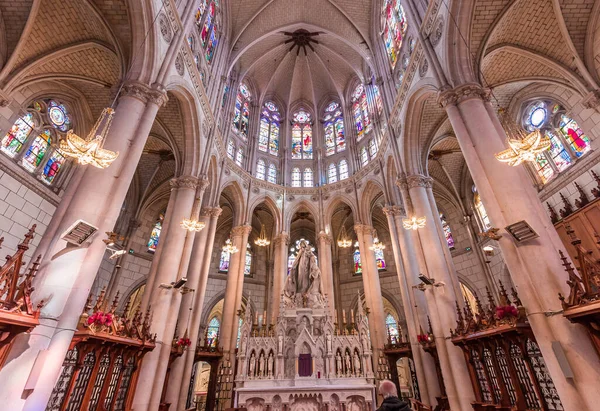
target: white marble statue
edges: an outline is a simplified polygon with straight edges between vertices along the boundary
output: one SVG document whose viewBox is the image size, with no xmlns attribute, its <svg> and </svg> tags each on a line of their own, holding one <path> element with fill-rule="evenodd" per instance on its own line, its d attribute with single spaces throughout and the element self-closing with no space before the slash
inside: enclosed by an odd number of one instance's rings
<svg viewBox="0 0 600 411">
<path fill-rule="evenodd" d="M 317 263 L 316 257 L 310 247 L 305 241 L 301 241 L 298 247 L 298 251 L 286 282 L 284 293 L 288 298 L 292 298 L 297 295 L 302 297 L 302 299 L 308 299 L 317 301 L 322 300 L 321 273 Z"/>
<path fill-rule="evenodd" d="M 249 371 L 248 375 L 252 378 L 255 374 L 256 360 L 254 353 L 252 353 L 250 359 Z"/>
<path fill-rule="evenodd" d="M 331 334 L 328 333 L 326 337 L 326 341 L 327 353 L 331 353 L 332 351 L 332 338 Z"/>
<path fill-rule="evenodd" d="M 336 367 L 337 375 L 340 376 L 343 374 L 342 359 L 342 358 L 339 352 L 338 351 L 336 358 Z"/>
<path fill-rule="evenodd" d="M 273 352 L 269 353 L 267 366 L 268 372 L 268 377 L 271 378 L 273 377 L 273 369 L 274 363 Z"/>
<path fill-rule="evenodd" d="M 349 375 L 353 374 L 352 373 L 352 364 L 350 354 L 347 352 L 346 351 L 345 358 L 346 374 Z"/>
<path fill-rule="evenodd" d="M 259 377 L 261 377 L 261 379 L 264 375 L 265 369 L 265 360 L 264 353 L 261 353 L 259 359 Z"/>
<path fill-rule="evenodd" d="M 361 363 L 361 361 L 359 356 L 357 352 L 355 350 L 353 357 L 354 366 L 354 370 L 355 376 L 356 376 L 360 375 Z"/>
<path fill-rule="evenodd" d="M 278 353 L 283 353 L 283 335 L 280 334 L 278 337 Z"/>
</svg>

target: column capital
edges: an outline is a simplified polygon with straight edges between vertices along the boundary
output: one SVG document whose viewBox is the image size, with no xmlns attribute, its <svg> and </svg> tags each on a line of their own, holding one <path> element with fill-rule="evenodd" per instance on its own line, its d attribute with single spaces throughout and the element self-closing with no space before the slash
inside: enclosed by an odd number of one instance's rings
<svg viewBox="0 0 600 411">
<path fill-rule="evenodd" d="M 372 235 L 374 230 L 372 226 L 364 224 L 355 224 L 354 227 L 355 232 L 359 235 Z"/>
<path fill-rule="evenodd" d="M 484 88 L 480 84 L 471 83 L 467 84 L 461 85 L 453 89 L 441 90 L 438 94 L 438 103 L 444 108 L 449 105 L 455 105 L 472 98 L 477 98 L 485 101 L 489 101 L 491 93 L 490 89 Z"/>
<path fill-rule="evenodd" d="M 406 178 L 406 183 L 408 187 L 408 188 L 421 187 L 427 188 L 431 188 L 433 183 L 433 178 L 417 174 L 413 175 L 411 175 Z"/>
<path fill-rule="evenodd" d="M 599 107 L 600 107 L 600 90 L 594 90 L 590 92 L 587 95 L 582 98 L 581 102 L 584 107 L 588 109 L 595 109 Z"/>
<path fill-rule="evenodd" d="M 145 103 L 151 102 L 154 103 L 160 107 L 165 105 L 167 103 L 168 99 L 166 91 L 160 86 L 151 87 L 141 82 L 131 82 L 124 85 L 121 91 L 121 96 L 127 96 L 135 98 Z"/>
<path fill-rule="evenodd" d="M 201 191 L 205 191 L 210 185 L 210 181 L 206 175 L 200 175 L 198 178 L 198 190 Z"/>
<path fill-rule="evenodd" d="M 290 237 L 287 233 L 283 232 L 274 237 L 273 240 L 275 246 L 284 245 L 287 247 L 289 245 Z"/>
<path fill-rule="evenodd" d="M 252 226 L 250 225 L 242 225 L 234 227 L 233 227 L 231 231 L 231 236 L 233 237 L 237 237 L 248 236 L 252 230 Z"/>
<path fill-rule="evenodd" d="M 202 216 L 218 218 L 222 212 L 222 209 L 219 207 L 206 207 L 202 208 L 201 213 Z"/>
<path fill-rule="evenodd" d="M 191 176 L 181 176 L 170 180 L 171 189 L 177 189 L 182 188 L 191 189 L 195 190 L 198 185 L 198 178 Z"/>
<path fill-rule="evenodd" d="M 333 241 L 332 237 L 328 234 L 323 231 L 320 231 L 318 235 L 318 240 L 326 242 L 329 245 L 331 245 Z"/>
<path fill-rule="evenodd" d="M 406 216 L 406 212 L 402 206 L 390 206 L 388 207 L 384 207 L 383 209 L 383 213 L 387 216 L 392 216 L 390 217 L 399 216 Z"/>
</svg>

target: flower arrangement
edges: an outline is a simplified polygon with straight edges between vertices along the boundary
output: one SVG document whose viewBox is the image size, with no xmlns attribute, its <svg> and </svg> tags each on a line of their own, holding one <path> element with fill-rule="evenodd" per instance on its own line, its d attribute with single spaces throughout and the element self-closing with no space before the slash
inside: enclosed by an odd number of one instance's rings
<svg viewBox="0 0 600 411">
<path fill-rule="evenodd" d="M 175 344 L 179 347 L 187 347 L 191 346 L 191 340 L 188 338 L 183 337 L 178 339 Z"/>
<path fill-rule="evenodd" d="M 496 314 L 497 318 L 501 320 L 502 319 L 506 317 L 516 317 L 518 316 L 518 312 L 517 308 L 511 305 L 507 305 L 505 306 L 497 306 L 496 309 Z"/>
<path fill-rule="evenodd" d="M 110 327 L 113 323 L 114 317 L 113 319 L 113 314 L 109 313 L 105 313 L 101 311 L 97 311 L 87 318 L 87 324 L 91 326 L 92 325 Z"/>
<path fill-rule="evenodd" d="M 430 335 L 426 334 L 420 334 L 416 336 L 419 343 L 427 343 L 431 341 L 432 339 Z"/>
</svg>

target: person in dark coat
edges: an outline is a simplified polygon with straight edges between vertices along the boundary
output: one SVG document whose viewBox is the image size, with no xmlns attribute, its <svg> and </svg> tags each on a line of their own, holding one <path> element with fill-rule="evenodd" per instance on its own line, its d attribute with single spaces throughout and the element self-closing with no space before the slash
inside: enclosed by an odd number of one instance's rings
<svg viewBox="0 0 600 411">
<path fill-rule="evenodd" d="M 395 384 L 391 381 L 387 380 L 383 380 L 380 384 L 379 389 L 379 395 L 383 396 L 383 401 L 377 411 L 411 411 L 409 404 L 403 401 L 398 398 L 397 390 Z"/>
</svg>

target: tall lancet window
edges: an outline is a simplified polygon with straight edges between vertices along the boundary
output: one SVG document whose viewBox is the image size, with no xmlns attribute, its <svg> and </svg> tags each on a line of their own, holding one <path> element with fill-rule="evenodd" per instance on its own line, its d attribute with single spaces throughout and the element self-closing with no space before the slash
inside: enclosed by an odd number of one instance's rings
<svg viewBox="0 0 600 411">
<path fill-rule="evenodd" d="M 348 164 L 346 160 L 347 159 L 342 159 L 339 164 L 339 181 L 347 179 L 349 176 Z"/>
<path fill-rule="evenodd" d="M 302 183 L 301 173 L 300 169 L 296 167 L 292 169 L 291 176 L 291 183 L 292 187 L 301 187 Z"/>
<path fill-rule="evenodd" d="M 161 232 L 164 219 L 164 213 L 160 213 L 156 223 L 153 228 L 147 245 L 148 249 L 148 252 L 153 253 L 156 251 L 158 244 Z"/>
<path fill-rule="evenodd" d="M 491 228 L 491 224 L 486 210 L 481 199 L 480 195 L 477 191 L 476 187 L 473 185 L 472 190 L 474 194 L 473 202 L 474 204 L 474 208 L 480 220 L 483 231 L 487 230 Z"/>
<path fill-rule="evenodd" d="M 313 187 L 314 185 L 314 180 L 313 173 L 312 169 L 307 167 L 304 171 L 303 174 L 303 186 L 306 187 Z"/>
<path fill-rule="evenodd" d="M 313 159 L 312 129 L 311 122 L 311 117 L 309 113 L 301 109 L 293 115 L 292 138 L 291 153 L 292 159 Z"/>
<path fill-rule="evenodd" d="M 358 245 L 358 241 L 355 245 L 355 249 L 353 253 L 354 273 L 355 275 L 359 275 L 362 274 L 362 269 L 361 256 Z"/>
<path fill-rule="evenodd" d="M 441 213 L 440 214 L 440 218 L 442 226 L 447 243 L 450 250 L 454 250 L 455 248 L 455 244 L 451 230 L 449 225 L 446 220 L 445 216 Z"/>
<path fill-rule="evenodd" d="M 372 126 L 369 114 L 368 106 L 365 87 L 361 84 L 359 84 L 352 95 L 352 110 L 357 133 L 358 140 L 361 140 L 364 135 L 370 132 Z"/>
<path fill-rule="evenodd" d="M 250 106 L 251 94 L 246 84 L 242 82 L 240 84 L 235 103 L 234 114 L 232 126 L 233 130 L 239 134 L 246 141 L 249 126 Z"/>
<path fill-rule="evenodd" d="M 259 159 L 257 164 L 256 173 L 256 178 L 260 179 L 261 180 L 265 180 L 265 173 L 266 169 L 265 162 L 263 159 Z"/>
<path fill-rule="evenodd" d="M 407 26 L 406 17 L 400 0 L 384 0 L 382 22 L 383 30 L 383 39 L 388 56 L 392 69 L 395 67 L 398 60 L 398 56 L 407 30 Z"/>
<path fill-rule="evenodd" d="M 337 169 L 335 163 L 331 163 L 330 165 L 329 163 L 327 174 L 328 184 L 331 184 L 337 182 Z"/>
<path fill-rule="evenodd" d="M 343 152 L 346 148 L 346 143 L 343 118 L 341 107 L 337 102 L 331 102 L 325 110 L 324 124 L 326 157 L 336 153 Z"/>
<path fill-rule="evenodd" d="M 195 16 L 196 25 L 199 31 L 201 45 L 204 50 L 205 58 L 208 64 L 211 64 L 213 60 L 215 51 L 218 45 L 219 39 L 219 21 L 220 17 L 219 0 L 200 0 Z"/>
<path fill-rule="evenodd" d="M 396 320 L 392 315 L 388 313 L 385 320 L 386 324 L 387 332 L 389 339 L 394 343 L 395 343 L 399 342 L 400 338 L 398 327 L 398 324 Z"/>
<path fill-rule="evenodd" d="M 277 171 L 275 166 L 272 162 L 271 164 L 269 164 L 267 175 L 267 181 L 271 183 L 276 184 L 277 182 Z"/>
<path fill-rule="evenodd" d="M 270 101 L 266 103 L 265 102 L 261 115 L 259 134 L 258 145 L 259 150 L 276 156 L 278 154 L 279 146 L 279 141 L 281 118 L 278 108 L 272 101 Z"/>
</svg>

